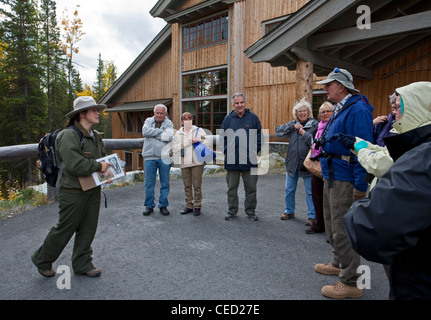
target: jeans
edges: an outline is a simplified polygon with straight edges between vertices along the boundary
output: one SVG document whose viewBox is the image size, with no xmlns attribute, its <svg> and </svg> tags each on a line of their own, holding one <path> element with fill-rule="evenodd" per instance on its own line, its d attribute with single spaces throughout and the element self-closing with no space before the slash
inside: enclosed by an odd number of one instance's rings
<svg viewBox="0 0 431 320">
<path fill-rule="evenodd" d="M 295 196 L 299 175 L 299 171 L 297 170 L 294 177 L 286 173 L 285 194 L 285 200 L 286 206 L 285 213 L 289 214 L 294 213 L 295 209 Z M 311 183 L 311 176 L 307 176 L 303 178 L 306 194 L 306 199 L 308 210 L 308 218 L 315 218 L 315 211 L 312 198 Z"/>
<path fill-rule="evenodd" d="M 168 196 L 170 189 L 169 180 L 170 168 L 171 164 L 165 164 L 162 159 L 157 159 L 153 160 L 145 160 L 145 201 L 144 205 L 148 208 L 155 208 L 155 200 L 154 189 L 155 187 L 157 170 L 159 171 L 160 185 L 159 205 L 157 206 L 160 208 L 164 207 L 168 207 Z"/>
</svg>

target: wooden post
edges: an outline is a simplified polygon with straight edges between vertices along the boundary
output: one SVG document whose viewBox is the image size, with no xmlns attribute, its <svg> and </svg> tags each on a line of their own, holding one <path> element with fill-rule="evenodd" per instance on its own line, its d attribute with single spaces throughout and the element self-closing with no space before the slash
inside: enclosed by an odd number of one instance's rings
<svg viewBox="0 0 431 320">
<path fill-rule="evenodd" d="M 306 98 L 308 102 L 312 103 L 313 93 L 313 63 L 305 61 L 298 59 L 297 63 L 296 72 L 295 98 L 295 102 L 299 102 L 302 98 Z"/>
</svg>

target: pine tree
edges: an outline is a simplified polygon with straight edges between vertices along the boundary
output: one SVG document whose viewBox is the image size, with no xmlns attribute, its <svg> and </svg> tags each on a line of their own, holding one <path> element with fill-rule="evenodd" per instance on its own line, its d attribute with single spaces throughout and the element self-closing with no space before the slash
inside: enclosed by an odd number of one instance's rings
<svg viewBox="0 0 431 320">
<path fill-rule="evenodd" d="M 4 59 L 0 67 L 0 84 L 2 96 L 0 108 L 0 127 L 2 139 L 1 143 L 7 145 L 14 145 L 26 143 L 32 143 L 40 137 L 42 131 L 41 125 L 45 116 L 44 109 L 46 102 L 41 86 L 40 79 L 42 75 L 42 71 L 39 65 L 38 36 L 38 31 L 37 27 L 39 23 L 36 6 L 33 0 L 1 0 L 0 2 L 4 5 L 1 10 L 4 18 L 0 27 L 0 32 L 3 42 L 7 44 Z M 28 159 L 24 162 L 18 161 L 14 164 L 22 181 L 32 181 L 32 161 Z"/>
</svg>

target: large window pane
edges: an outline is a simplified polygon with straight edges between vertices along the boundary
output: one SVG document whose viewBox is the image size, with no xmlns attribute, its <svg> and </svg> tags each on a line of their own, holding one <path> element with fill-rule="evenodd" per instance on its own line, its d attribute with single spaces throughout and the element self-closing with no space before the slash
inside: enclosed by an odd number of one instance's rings
<svg viewBox="0 0 431 320">
<path fill-rule="evenodd" d="M 213 95 L 227 94 L 227 70 L 221 70 L 213 72 Z"/>
<path fill-rule="evenodd" d="M 202 74 L 198 74 L 198 96 L 210 96 L 211 94 L 211 73 L 200 73 Z"/>
<path fill-rule="evenodd" d="M 228 18 L 229 17 L 225 16 L 221 18 L 221 39 L 223 40 L 227 40 L 228 38 Z"/>
<path fill-rule="evenodd" d="M 213 20 L 213 42 L 217 42 L 220 41 L 220 18 L 217 18 Z"/>
<path fill-rule="evenodd" d="M 196 75 L 188 75 L 183 77 L 184 93 L 184 97 L 195 97 L 196 95 Z"/>
<path fill-rule="evenodd" d="M 184 103 L 183 104 L 183 112 L 190 112 L 194 117 L 195 119 L 196 115 L 196 103 L 194 102 L 186 102 Z"/>
</svg>

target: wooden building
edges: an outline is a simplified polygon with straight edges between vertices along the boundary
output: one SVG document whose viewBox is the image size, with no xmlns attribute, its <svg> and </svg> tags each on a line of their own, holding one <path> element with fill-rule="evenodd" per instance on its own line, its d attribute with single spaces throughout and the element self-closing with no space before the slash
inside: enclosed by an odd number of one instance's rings
<svg viewBox="0 0 431 320">
<path fill-rule="evenodd" d="M 155 17 L 163 19 L 168 23 L 108 91 L 99 102 L 107 104 L 112 115 L 112 138 L 142 138 L 141 128 L 146 117 L 152 116 L 153 107 L 160 102 L 166 105 L 175 128 L 180 128 L 180 114 L 188 110 L 195 115 L 195 123 L 216 133 L 225 115 L 231 111 L 230 97 L 236 92 L 245 92 L 248 107 L 260 117 L 263 127 L 273 134 L 277 125 L 292 120 L 292 106 L 304 96 L 311 100 L 316 111 L 325 98 L 324 92 L 316 81 L 325 76 L 335 67 L 345 68 L 353 74 L 356 87 L 369 98 L 370 103 L 375 106 L 374 115 L 388 114 L 390 110 L 388 96 L 398 87 L 416 81 L 431 81 L 431 2 L 427 0 L 404 1 L 397 0 L 166 0 L 159 0 L 150 12 Z M 139 150 L 118 151 L 121 158 L 127 162 L 126 170 L 143 168 L 143 161 Z"/>
</svg>

